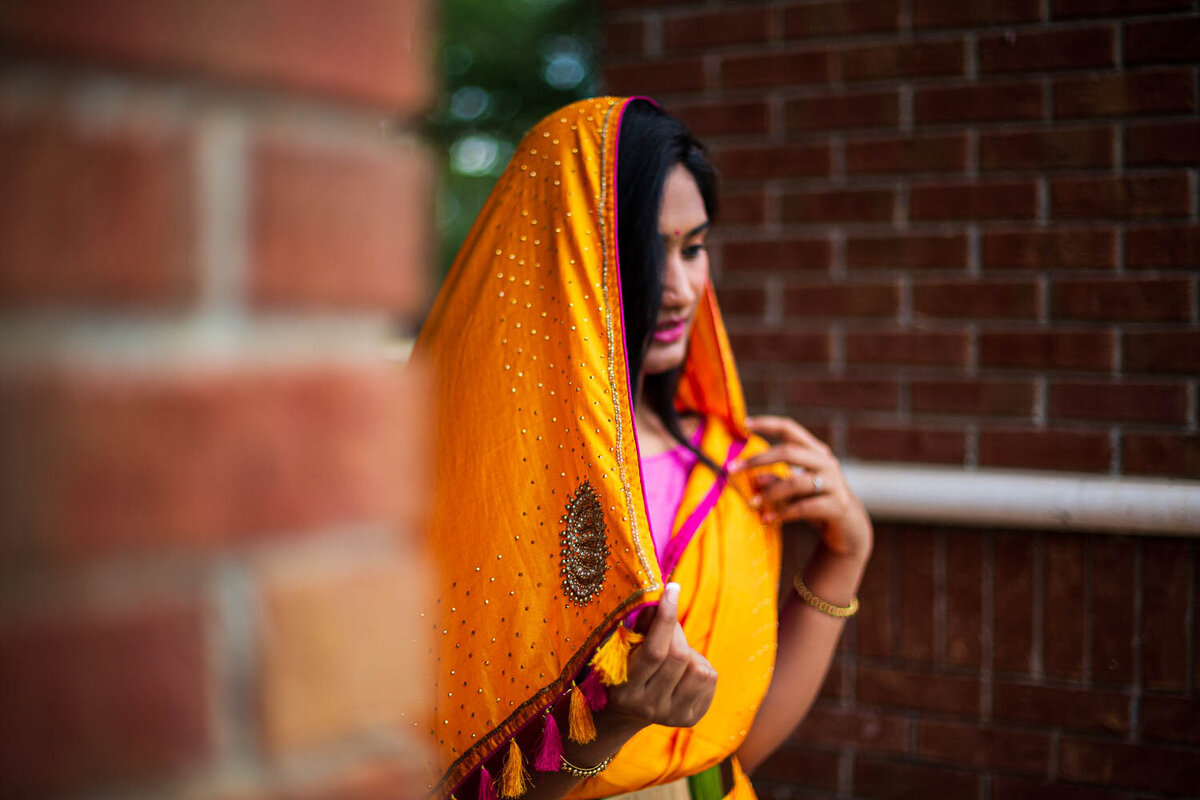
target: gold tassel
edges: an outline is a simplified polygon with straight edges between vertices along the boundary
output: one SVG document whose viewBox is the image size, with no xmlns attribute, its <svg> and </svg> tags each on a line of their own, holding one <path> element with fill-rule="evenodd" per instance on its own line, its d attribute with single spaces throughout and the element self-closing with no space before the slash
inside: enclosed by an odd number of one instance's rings
<svg viewBox="0 0 1200 800">
<path fill-rule="evenodd" d="M 610 686 L 623 684 L 627 680 L 629 654 L 632 646 L 641 642 L 644 636 L 627 628 L 620 623 L 615 632 L 596 652 L 590 662 L 593 668 L 598 672 L 603 683 Z"/>
<path fill-rule="evenodd" d="M 526 769 L 524 757 L 514 737 L 511 743 L 501 772 L 501 796 L 505 798 L 517 798 L 524 795 L 531 782 Z"/>
<path fill-rule="evenodd" d="M 586 744 L 594 740 L 597 734 L 592 713 L 581 690 L 577 685 L 573 684 L 569 705 L 568 724 L 568 735 L 570 740 L 578 744 Z"/>
</svg>

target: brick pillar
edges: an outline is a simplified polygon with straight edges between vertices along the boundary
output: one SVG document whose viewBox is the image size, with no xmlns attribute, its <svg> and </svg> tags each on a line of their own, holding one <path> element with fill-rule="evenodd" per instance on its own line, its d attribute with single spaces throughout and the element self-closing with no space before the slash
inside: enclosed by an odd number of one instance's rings
<svg viewBox="0 0 1200 800">
<path fill-rule="evenodd" d="M 429 425 L 420 379 L 384 358 L 386 339 L 423 305 L 431 243 L 431 160 L 416 141 L 414 121 L 430 101 L 430 35 L 426 3 L 370 1 L 349 8 L 314 0 L 192 3 L 76 2 L 0 3 L 0 355 L 0 714 L 0 796 L 15 797 L 84 793 L 118 797 L 407 797 L 423 788 L 413 717 L 426 692 L 418 680 L 426 647 L 413 623 L 428 579 L 416 537 L 426 484 L 424 431 Z"/>
</svg>

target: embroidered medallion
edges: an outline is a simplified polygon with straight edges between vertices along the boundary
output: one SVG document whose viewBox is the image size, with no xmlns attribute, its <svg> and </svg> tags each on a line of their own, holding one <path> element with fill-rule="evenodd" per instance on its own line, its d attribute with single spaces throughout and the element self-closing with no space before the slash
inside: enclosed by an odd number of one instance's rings
<svg viewBox="0 0 1200 800">
<path fill-rule="evenodd" d="M 560 534 L 560 573 L 565 594 L 576 605 L 587 605 L 600 593 L 608 568 L 607 559 L 609 550 L 600 499 L 589 480 L 584 479 L 572 496 L 560 521 L 564 527 Z"/>
</svg>

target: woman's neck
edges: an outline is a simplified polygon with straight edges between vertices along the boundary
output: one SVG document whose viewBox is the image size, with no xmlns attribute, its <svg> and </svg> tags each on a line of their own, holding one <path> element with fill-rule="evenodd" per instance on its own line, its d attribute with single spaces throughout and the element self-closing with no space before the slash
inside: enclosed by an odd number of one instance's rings
<svg viewBox="0 0 1200 800">
<path fill-rule="evenodd" d="M 662 419 L 643 397 L 639 398 L 633 410 L 640 454 L 643 458 L 653 456 L 673 449 L 678 443 L 667 428 Z M 693 435 L 698 424 L 698 419 L 689 416 L 681 418 L 681 426 L 686 437 Z"/>
</svg>

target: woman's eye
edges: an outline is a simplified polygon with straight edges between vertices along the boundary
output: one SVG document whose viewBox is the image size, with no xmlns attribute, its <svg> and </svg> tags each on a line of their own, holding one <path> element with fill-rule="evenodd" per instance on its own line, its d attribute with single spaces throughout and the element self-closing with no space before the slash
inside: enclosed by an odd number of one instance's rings
<svg viewBox="0 0 1200 800">
<path fill-rule="evenodd" d="M 686 247 L 682 250 L 682 254 L 685 259 L 690 260 L 695 259 L 706 247 L 702 244 L 697 244 Z"/>
</svg>

